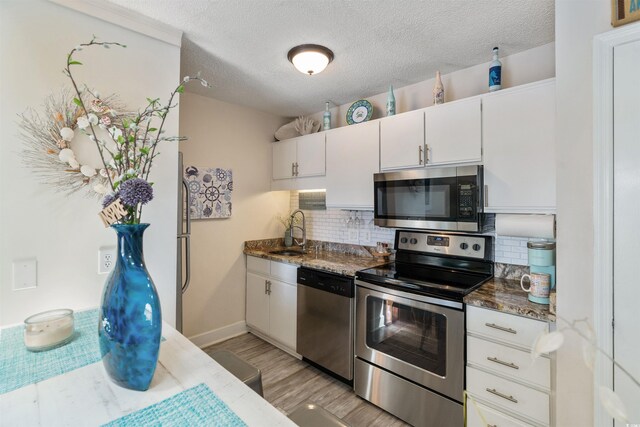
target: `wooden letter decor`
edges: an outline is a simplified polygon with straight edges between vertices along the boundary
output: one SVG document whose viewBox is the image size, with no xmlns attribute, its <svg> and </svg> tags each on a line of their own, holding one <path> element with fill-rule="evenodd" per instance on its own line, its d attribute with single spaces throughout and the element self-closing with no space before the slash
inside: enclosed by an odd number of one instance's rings
<svg viewBox="0 0 640 427">
<path fill-rule="evenodd" d="M 109 205 L 99 213 L 99 215 L 105 227 L 109 227 L 109 226 L 122 218 L 128 214 L 126 210 L 120 199 L 117 199 Z"/>
</svg>

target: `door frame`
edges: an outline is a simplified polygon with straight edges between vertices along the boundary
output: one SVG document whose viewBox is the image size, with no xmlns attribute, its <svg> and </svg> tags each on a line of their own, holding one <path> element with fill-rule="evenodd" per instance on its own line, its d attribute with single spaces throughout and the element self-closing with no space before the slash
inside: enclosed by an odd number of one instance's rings
<svg viewBox="0 0 640 427">
<path fill-rule="evenodd" d="M 607 354 L 612 355 L 614 347 L 613 338 L 613 207 L 613 145 L 614 141 L 613 126 L 613 71 L 614 47 L 640 40 L 640 22 L 613 30 L 594 37 L 593 48 L 593 154 L 594 191 L 593 204 L 594 227 L 593 298 L 594 330 L 600 346 Z M 597 357 L 594 369 L 594 426 L 613 426 L 613 420 L 600 404 L 598 388 L 601 384 L 613 389 L 613 363 L 602 357 Z"/>
</svg>

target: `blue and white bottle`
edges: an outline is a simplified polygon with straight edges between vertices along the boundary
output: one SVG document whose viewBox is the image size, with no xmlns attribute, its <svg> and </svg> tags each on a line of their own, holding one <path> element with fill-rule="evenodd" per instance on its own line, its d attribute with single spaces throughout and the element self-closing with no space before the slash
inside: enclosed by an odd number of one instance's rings
<svg viewBox="0 0 640 427">
<path fill-rule="evenodd" d="M 502 64 L 498 57 L 498 47 L 494 47 L 493 52 L 493 59 L 490 64 L 489 77 L 489 91 L 491 92 L 496 91 L 501 89 L 501 74 Z"/>
<path fill-rule="evenodd" d="M 325 111 L 323 115 L 323 129 L 324 131 L 332 129 L 331 128 L 331 114 L 329 110 L 329 102 L 326 102 L 325 107 Z"/>
<path fill-rule="evenodd" d="M 396 104 L 395 97 L 393 92 L 393 88 L 390 84 L 388 95 L 386 107 L 386 115 L 388 116 L 392 116 L 396 114 Z"/>
</svg>

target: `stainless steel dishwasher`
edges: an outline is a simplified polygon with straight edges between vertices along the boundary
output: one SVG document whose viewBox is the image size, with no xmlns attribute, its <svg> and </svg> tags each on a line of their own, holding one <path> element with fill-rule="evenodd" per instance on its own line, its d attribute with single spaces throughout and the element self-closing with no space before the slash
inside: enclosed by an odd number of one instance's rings
<svg viewBox="0 0 640 427">
<path fill-rule="evenodd" d="M 297 352 L 306 360 L 340 377 L 348 382 L 353 382 L 353 351 L 354 285 L 353 279 L 348 277 L 307 268 L 299 267 L 297 274 Z"/>
</svg>

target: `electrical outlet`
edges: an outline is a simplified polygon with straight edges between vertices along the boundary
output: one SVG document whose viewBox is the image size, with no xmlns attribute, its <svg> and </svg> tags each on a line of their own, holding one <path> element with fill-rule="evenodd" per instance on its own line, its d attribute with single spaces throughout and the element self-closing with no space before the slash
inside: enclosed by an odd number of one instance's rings
<svg viewBox="0 0 640 427">
<path fill-rule="evenodd" d="M 364 229 L 360 234 L 362 244 L 363 243 L 369 243 L 371 240 L 371 230 L 367 229 Z"/>
<path fill-rule="evenodd" d="M 358 230 L 356 229 L 349 229 L 348 234 L 350 243 L 351 242 L 357 243 L 358 241 Z"/>
<path fill-rule="evenodd" d="M 99 248 L 98 259 L 98 274 L 106 274 L 110 272 L 113 268 L 115 264 L 116 260 L 116 246 L 104 246 Z"/>
</svg>

